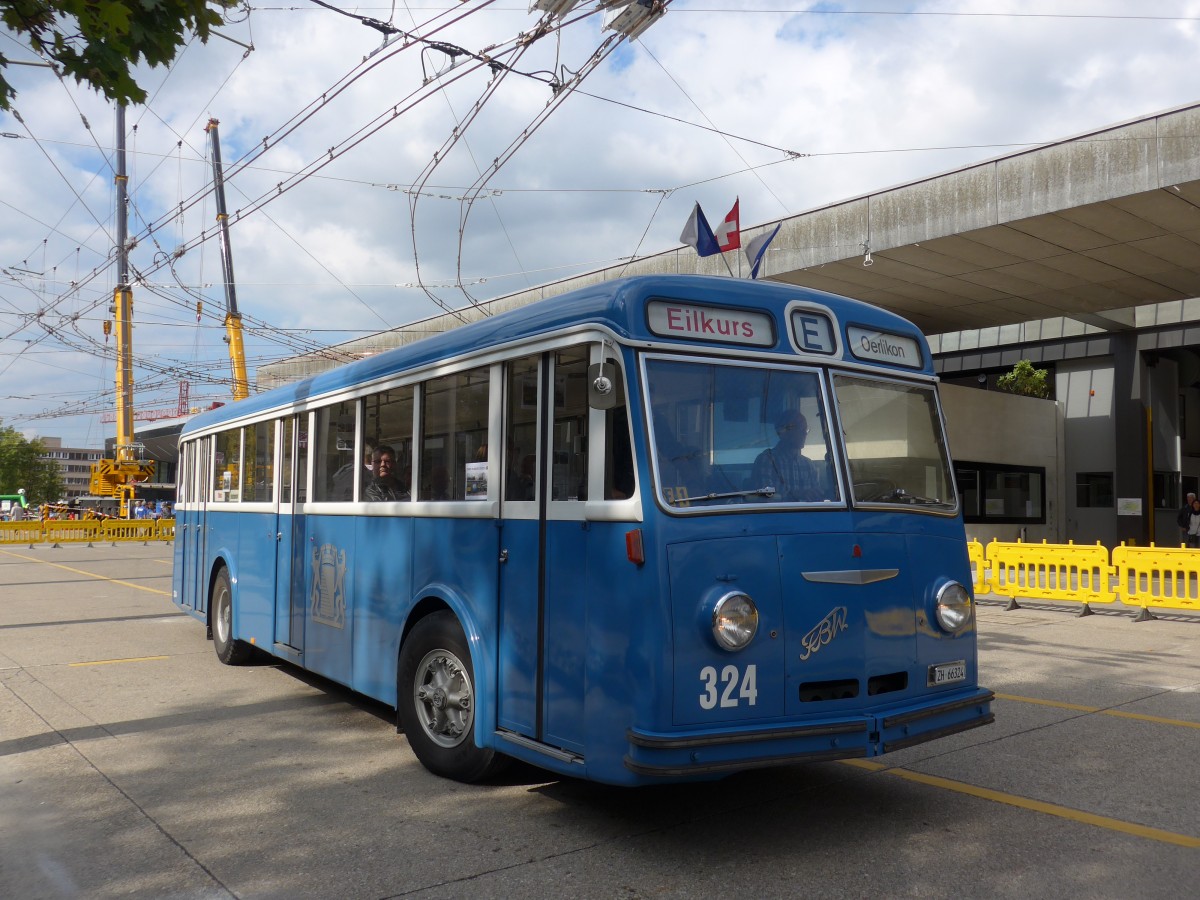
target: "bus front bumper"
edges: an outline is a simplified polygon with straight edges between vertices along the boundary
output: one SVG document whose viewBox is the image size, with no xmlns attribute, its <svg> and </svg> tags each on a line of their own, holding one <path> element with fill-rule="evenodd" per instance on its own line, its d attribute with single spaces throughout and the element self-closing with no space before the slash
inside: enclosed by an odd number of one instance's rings
<svg viewBox="0 0 1200 900">
<path fill-rule="evenodd" d="M 939 702 L 901 705 L 880 713 L 838 717 L 813 723 L 762 729 L 713 729 L 655 733 L 633 728 L 626 731 L 629 750 L 623 761 L 628 770 L 643 777 L 664 779 L 711 776 L 748 769 L 844 759 L 876 756 L 992 723 L 995 719 L 990 706 L 995 694 L 983 688 L 941 697 Z"/>
</svg>

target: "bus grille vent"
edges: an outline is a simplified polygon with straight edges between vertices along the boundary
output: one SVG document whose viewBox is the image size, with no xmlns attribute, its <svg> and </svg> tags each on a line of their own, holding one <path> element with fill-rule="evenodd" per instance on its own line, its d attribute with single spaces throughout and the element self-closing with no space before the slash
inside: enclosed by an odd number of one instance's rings
<svg viewBox="0 0 1200 900">
<path fill-rule="evenodd" d="M 802 683 L 799 688 L 799 698 L 801 702 L 810 702 L 851 699 L 857 697 L 859 693 L 859 683 L 857 679 L 838 679 L 834 680 Z"/>
<path fill-rule="evenodd" d="M 906 690 L 908 684 L 908 675 L 907 671 L 902 671 L 884 675 L 872 676 L 868 681 L 868 696 Z"/>
</svg>

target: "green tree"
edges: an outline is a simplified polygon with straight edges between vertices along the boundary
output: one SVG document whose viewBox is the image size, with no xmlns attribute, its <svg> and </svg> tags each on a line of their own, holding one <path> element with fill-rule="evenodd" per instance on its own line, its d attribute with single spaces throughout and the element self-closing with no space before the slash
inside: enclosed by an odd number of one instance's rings
<svg viewBox="0 0 1200 900">
<path fill-rule="evenodd" d="M 11 427 L 0 426 L 0 494 L 15 494 L 23 487 L 30 505 L 56 501 L 62 498 L 63 486 L 55 461 L 40 458 L 47 450 L 39 440 L 26 440 L 21 434 Z"/>
<path fill-rule="evenodd" d="M 1044 369 L 1036 369 L 1029 360 L 1023 359 L 1016 364 L 1011 372 L 1001 376 L 997 380 L 997 386 L 999 390 L 1015 394 L 1039 398 L 1048 398 L 1050 394 L 1050 389 L 1047 382 L 1048 370 Z"/>
<path fill-rule="evenodd" d="M 25 42 L 35 54 L 50 61 L 63 74 L 90 85 L 111 100 L 126 103 L 144 103 L 147 94 L 134 79 L 130 68 L 144 61 L 153 67 L 171 62 L 193 34 L 206 43 L 212 27 L 222 24 L 222 10 L 238 5 L 241 0 L 0 0 L 0 20 L 20 40 Z M 9 109 L 16 93 L 3 74 L 9 62 L 0 52 L 0 108 Z"/>
</svg>

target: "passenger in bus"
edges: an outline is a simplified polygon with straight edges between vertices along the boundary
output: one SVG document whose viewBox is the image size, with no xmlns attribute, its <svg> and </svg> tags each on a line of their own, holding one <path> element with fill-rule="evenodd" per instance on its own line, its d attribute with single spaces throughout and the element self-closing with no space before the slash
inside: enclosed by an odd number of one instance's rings
<svg viewBox="0 0 1200 900">
<path fill-rule="evenodd" d="M 354 476 L 356 469 L 356 464 L 352 459 L 337 470 L 333 475 L 330 499 L 348 501 L 353 499 Z M 366 438 L 363 465 L 364 497 L 366 487 L 370 482 L 373 463 L 373 456 L 376 445 L 374 440 Z"/>
<path fill-rule="evenodd" d="M 506 474 L 505 487 L 505 500 L 524 501 L 533 500 L 535 495 L 534 486 L 534 478 L 536 466 L 536 457 L 532 454 L 527 454 L 517 462 L 518 453 L 515 449 L 510 447 L 508 458 L 509 467 Z"/>
<path fill-rule="evenodd" d="M 372 476 L 365 492 L 365 499 L 372 502 L 389 501 L 408 501 L 410 496 L 405 488 L 395 476 L 395 456 L 393 448 L 388 445 L 379 445 L 372 454 Z"/>
<path fill-rule="evenodd" d="M 802 453 L 808 434 L 807 418 L 796 409 L 783 411 L 774 425 L 779 439 L 775 447 L 762 451 L 755 460 L 747 489 L 754 490 L 768 486 L 775 487 L 774 500 L 809 501 L 827 499 L 816 465 Z"/>
<path fill-rule="evenodd" d="M 449 492 L 449 476 L 445 466 L 434 466 L 430 472 L 428 498 L 432 501 L 443 501 L 451 499 Z"/>
</svg>

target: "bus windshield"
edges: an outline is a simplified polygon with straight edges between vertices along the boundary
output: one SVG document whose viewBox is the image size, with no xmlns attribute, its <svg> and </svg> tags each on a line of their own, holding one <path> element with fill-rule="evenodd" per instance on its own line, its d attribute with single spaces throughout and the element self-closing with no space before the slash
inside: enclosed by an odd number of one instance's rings
<svg viewBox="0 0 1200 900">
<path fill-rule="evenodd" d="M 827 504 L 843 502 L 828 430 L 827 402 L 819 373 L 807 369 L 652 358 L 646 360 L 646 379 L 650 400 L 657 481 L 661 499 L 669 507 L 682 508 L 742 503 L 767 504 Z"/>
<path fill-rule="evenodd" d="M 835 454 L 845 455 L 851 476 L 850 499 L 856 504 L 947 512 L 957 505 L 933 387 L 857 376 L 835 375 L 833 381 L 843 439 L 838 445 L 831 434 L 822 377 L 817 371 L 796 368 L 652 358 L 645 361 L 657 482 L 662 503 L 676 509 L 745 504 L 804 505 L 826 506 L 844 502 Z"/>
<path fill-rule="evenodd" d="M 955 493 L 933 387 L 841 375 L 835 375 L 833 380 L 851 478 L 852 497 L 857 504 L 890 504 L 932 508 L 944 511 L 956 509 Z"/>
</svg>

